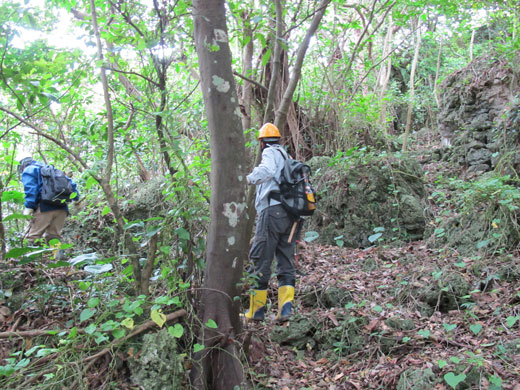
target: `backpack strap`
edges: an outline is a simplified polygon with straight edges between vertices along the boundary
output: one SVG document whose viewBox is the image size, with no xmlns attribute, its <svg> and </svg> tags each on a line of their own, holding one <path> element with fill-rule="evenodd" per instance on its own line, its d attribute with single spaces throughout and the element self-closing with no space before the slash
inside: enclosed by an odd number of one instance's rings
<svg viewBox="0 0 520 390">
<path fill-rule="evenodd" d="M 276 150 L 278 150 L 282 155 L 282 156 L 284 159 L 285 160 L 289 159 L 289 155 L 288 157 L 287 152 L 280 147 L 276 148 Z"/>
<path fill-rule="evenodd" d="M 270 207 L 270 203 L 271 199 L 273 199 L 279 202 L 281 202 L 281 195 L 279 191 L 271 191 L 268 196 L 268 204 Z M 289 158 L 286 153 L 285 150 L 283 150 L 281 146 L 273 148 L 277 150 L 281 153 L 281 154 L 285 162 L 288 158 Z M 277 183 L 278 185 L 281 183 Z"/>
</svg>

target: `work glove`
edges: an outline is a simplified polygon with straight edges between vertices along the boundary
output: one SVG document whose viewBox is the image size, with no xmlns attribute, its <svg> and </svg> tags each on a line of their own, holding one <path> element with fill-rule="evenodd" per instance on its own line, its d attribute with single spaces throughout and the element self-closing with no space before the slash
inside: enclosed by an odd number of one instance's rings
<svg viewBox="0 0 520 390">
<path fill-rule="evenodd" d="M 25 208 L 23 212 L 23 215 L 33 215 L 34 213 L 34 209 L 29 208 Z"/>
</svg>

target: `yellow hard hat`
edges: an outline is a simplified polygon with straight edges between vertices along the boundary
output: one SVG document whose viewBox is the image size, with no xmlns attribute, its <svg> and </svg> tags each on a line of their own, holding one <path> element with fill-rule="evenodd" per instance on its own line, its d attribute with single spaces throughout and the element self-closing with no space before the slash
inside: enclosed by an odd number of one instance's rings
<svg viewBox="0 0 520 390">
<path fill-rule="evenodd" d="M 258 139 L 260 140 L 270 138 L 279 138 L 282 136 L 281 135 L 278 129 L 274 124 L 270 123 L 265 123 L 261 128 L 259 131 Z"/>
</svg>

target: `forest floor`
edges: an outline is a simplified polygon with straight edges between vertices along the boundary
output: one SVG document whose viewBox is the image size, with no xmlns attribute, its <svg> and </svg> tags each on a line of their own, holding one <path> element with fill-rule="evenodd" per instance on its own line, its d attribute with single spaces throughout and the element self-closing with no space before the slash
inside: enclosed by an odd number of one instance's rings
<svg viewBox="0 0 520 390">
<path fill-rule="evenodd" d="M 454 248 L 435 248 L 426 240 L 395 245 L 382 245 L 364 249 L 355 249 L 301 242 L 298 249 L 295 313 L 289 322 L 276 323 L 276 284 L 271 284 L 266 322 L 245 323 L 243 336 L 248 376 L 253 389 L 301 390 L 308 389 L 340 390 L 378 389 L 399 390 L 460 389 L 520 390 L 520 255 L 519 251 L 492 257 L 478 252 L 471 256 L 463 256 Z M 64 332 L 60 343 L 45 331 L 51 329 L 70 329 L 78 320 L 77 302 L 84 300 L 89 287 L 80 283 L 82 271 L 72 267 L 49 268 L 41 264 L 3 264 L 0 291 L 0 387 L 5 389 L 60 388 L 64 387 L 32 387 L 35 382 L 57 380 L 62 367 L 68 367 L 68 375 L 76 376 L 68 388 L 109 389 L 142 389 L 130 383 L 127 364 L 132 348 L 106 353 L 84 374 L 85 360 L 96 356 L 105 343 L 84 345 L 82 340 Z M 16 298 L 8 295 L 7 285 L 24 292 L 17 311 L 9 312 L 7 302 Z M 16 370 L 19 385 L 9 379 L 7 370 Z M 16 337 L 5 335 L 6 331 L 26 332 Z M 30 359 L 22 359 L 16 354 L 23 350 Z M 107 281 L 107 288 L 113 292 L 117 285 L 110 286 Z"/>
<path fill-rule="evenodd" d="M 345 390 L 350 389 L 395 389 L 399 390 L 460 389 L 520 390 L 520 251 L 491 256 L 477 250 L 470 256 L 463 256 L 453 247 L 440 248 L 431 240 L 376 246 L 365 249 L 352 249 L 306 243 L 298 248 L 298 275 L 294 318 L 282 325 L 276 323 L 276 286 L 271 286 L 269 319 L 263 323 L 247 323 L 245 331 L 251 333 L 248 357 L 252 380 L 258 389 L 298 390 L 309 389 Z M 434 162 L 424 166 L 426 173 L 425 184 L 432 191 L 436 190 L 438 175 L 453 174 L 453 168 L 447 163 Z M 433 218 L 453 218 L 457 210 L 441 210 L 433 203 L 428 206 Z"/>
<path fill-rule="evenodd" d="M 253 378 L 259 388 L 290 389 L 440 389 L 463 388 L 486 389 L 520 389 L 520 336 L 518 324 L 520 298 L 518 284 L 519 256 L 496 259 L 486 265 L 485 259 L 460 257 L 454 252 L 450 254 L 431 249 L 423 242 L 415 242 L 399 248 L 344 249 L 310 244 L 300 250 L 298 269 L 301 275 L 298 281 L 295 319 L 281 326 L 274 319 L 276 291 L 270 291 L 273 309 L 270 318 L 265 323 L 249 323 L 247 330 L 254 333 L 249 350 L 249 360 Z M 341 307 L 331 307 L 331 299 L 321 299 L 322 303 L 307 308 L 298 298 L 314 291 L 318 301 L 325 296 L 323 292 L 332 287 L 347 292 L 348 300 L 339 300 Z M 455 280 L 459 283 L 467 282 L 468 295 L 457 298 Z M 273 334 L 290 335 L 284 342 L 273 342 Z M 296 326 L 299 333 L 284 332 L 279 328 Z M 432 305 L 430 313 L 424 314 L 427 304 Z M 515 275 L 505 275 L 505 270 L 511 270 Z M 323 340 L 336 335 L 335 341 Z M 329 348 L 322 350 L 323 342 Z M 351 333 L 348 326 L 355 326 Z"/>
</svg>

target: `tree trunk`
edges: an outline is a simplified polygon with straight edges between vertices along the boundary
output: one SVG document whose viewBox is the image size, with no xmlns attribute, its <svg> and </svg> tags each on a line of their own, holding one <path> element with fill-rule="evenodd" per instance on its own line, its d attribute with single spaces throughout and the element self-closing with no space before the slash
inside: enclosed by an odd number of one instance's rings
<svg viewBox="0 0 520 390">
<path fill-rule="evenodd" d="M 440 70 L 441 61 L 442 53 L 442 39 L 439 44 L 439 48 L 437 57 L 436 70 L 435 76 L 433 93 L 435 100 L 437 108 L 441 107 L 440 106 L 440 103 L 438 93 L 438 87 L 437 89 Z"/>
<path fill-rule="evenodd" d="M 385 36 L 382 55 L 383 59 L 379 75 L 378 82 L 380 90 L 379 91 L 379 98 L 381 102 L 381 110 L 379 120 L 379 122 L 383 130 L 383 133 L 386 138 L 388 133 L 387 128 L 387 121 L 386 116 L 387 108 L 387 104 L 385 97 L 387 91 L 391 73 L 392 59 L 390 55 L 394 27 L 391 15 L 389 18 L 387 34 Z"/>
<path fill-rule="evenodd" d="M 233 299 L 239 295 L 237 286 L 243 270 L 243 259 L 247 257 L 248 243 L 245 236 L 246 216 L 245 180 L 246 168 L 244 139 L 231 64 L 231 54 L 228 42 L 224 0 L 197 0 L 193 2 L 194 8 L 194 28 L 195 42 L 198 56 L 202 90 L 210 135 L 211 161 L 211 186 L 210 215 L 211 219 L 207 242 L 206 257 L 206 266 L 199 312 L 202 324 L 208 324 L 209 319 L 215 321 L 218 326 L 216 329 L 203 325 L 199 337 L 199 343 L 204 345 L 204 350 L 200 352 L 194 362 L 191 377 L 193 386 L 198 389 L 228 390 L 244 384 L 243 368 L 238 356 L 238 346 L 235 340 L 240 331 L 239 309 L 240 305 L 239 300 Z"/>
<path fill-rule="evenodd" d="M 296 60 L 290 80 L 278 109 L 276 112 L 276 116 L 274 124 L 280 129 L 285 126 L 289 105 L 292 100 L 296 87 L 301 75 L 301 71 L 303 63 L 310 41 L 310 40 L 316 31 L 319 25 L 327 7 L 331 0 L 322 0 L 319 5 L 305 36 L 298 49 Z"/>
<path fill-rule="evenodd" d="M 253 62 L 252 62 L 254 50 L 253 37 L 253 33 L 251 25 L 251 14 L 244 10 L 242 17 L 242 21 L 244 25 L 244 30 L 243 32 L 244 38 L 249 37 L 249 41 L 245 46 L 243 50 L 242 56 L 243 68 L 242 72 L 244 76 L 251 77 L 251 72 L 253 68 Z M 251 128 L 251 109 L 253 96 L 252 91 L 252 86 L 250 82 L 244 80 L 242 88 L 242 97 L 243 111 L 242 126 L 245 131 Z"/>
<path fill-rule="evenodd" d="M 412 117 L 412 113 L 414 105 L 415 89 L 414 82 L 415 84 L 415 75 L 419 54 L 420 47 L 421 43 L 421 34 L 420 27 L 418 24 L 416 32 L 416 43 L 414 55 L 412 62 L 412 66 L 410 76 L 410 88 L 409 101 L 407 113 L 406 124 L 403 139 L 402 151 L 406 152 L 408 144 L 408 140 L 411 128 Z"/>
</svg>

